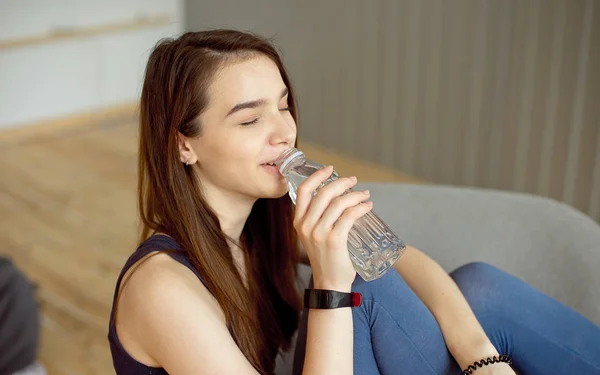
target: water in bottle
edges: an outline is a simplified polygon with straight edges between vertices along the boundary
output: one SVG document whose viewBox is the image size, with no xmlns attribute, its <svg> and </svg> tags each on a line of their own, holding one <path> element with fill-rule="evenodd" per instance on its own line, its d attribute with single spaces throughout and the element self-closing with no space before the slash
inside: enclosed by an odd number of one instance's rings
<svg viewBox="0 0 600 375">
<path fill-rule="evenodd" d="M 384 275 L 400 257 L 406 249 L 405 245 L 379 217 L 372 209 L 354 224 L 348 235 L 348 250 L 356 271 L 365 281 L 372 281 Z M 282 154 L 275 164 L 288 183 L 289 189 L 289 195 L 294 204 L 296 203 L 296 193 L 299 185 L 313 173 L 324 167 L 323 165 L 307 159 L 302 151 L 292 148 Z M 321 188 L 339 178 L 339 176 L 334 170 L 330 177 L 319 186 L 313 193 L 313 198 Z M 351 188 L 346 192 L 352 192 Z"/>
</svg>

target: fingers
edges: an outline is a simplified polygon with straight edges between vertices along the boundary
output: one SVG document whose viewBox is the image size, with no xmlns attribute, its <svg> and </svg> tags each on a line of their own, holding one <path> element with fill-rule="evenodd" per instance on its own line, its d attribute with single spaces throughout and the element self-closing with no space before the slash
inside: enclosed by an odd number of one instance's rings
<svg viewBox="0 0 600 375">
<path fill-rule="evenodd" d="M 342 215 L 336 223 L 333 229 L 330 233 L 330 241 L 337 243 L 346 243 L 348 239 L 348 234 L 353 225 L 357 222 L 356 221 L 365 215 L 372 210 L 373 206 L 372 200 L 368 202 L 346 209 Z"/>
<path fill-rule="evenodd" d="M 351 208 L 368 199 L 370 195 L 370 191 L 366 190 L 364 191 L 357 191 L 334 198 L 331 202 L 329 206 L 325 211 L 316 226 L 315 231 L 321 233 L 325 233 L 333 228 L 334 224 L 339 220 L 341 216 L 347 209 Z"/>
<path fill-rule="evenodd" d="M 316 196 L 311 202 L 305 215 L 302 220 L 304 224 L 312 228 L 315 227 L 325 211 L 334 199 L 340 197 L 349 189 L 357 183 L 357 179 L 354 177 L 343 177 L 331 183 L 319 190 Z"/>
<path fill-rule="evenodd" d="M 297 189 L 296 196 L 295 221 L 303 218 L 307 211 L 312 199 L 312 193 L 333 173 L 333 166 L 328 166 L 314 173 L 303 182 Z"/>
</svg>

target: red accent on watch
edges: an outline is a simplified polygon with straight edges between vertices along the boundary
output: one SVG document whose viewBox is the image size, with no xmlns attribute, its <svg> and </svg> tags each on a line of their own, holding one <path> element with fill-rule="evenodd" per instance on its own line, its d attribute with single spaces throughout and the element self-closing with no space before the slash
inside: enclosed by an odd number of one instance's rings
<svg viewBox="0 0 600 375">
<path fill-rule="evenodd" d="M 351 292 L 352 296 L 352 307 L 357 307 L 361 306 L 362 302 L 362 296 L 360 293 L 356 292 Z"/>
</svg>

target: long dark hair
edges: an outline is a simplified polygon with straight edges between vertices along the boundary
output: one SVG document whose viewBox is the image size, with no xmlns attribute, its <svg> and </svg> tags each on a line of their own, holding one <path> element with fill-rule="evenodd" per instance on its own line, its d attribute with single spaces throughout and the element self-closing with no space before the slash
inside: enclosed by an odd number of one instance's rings
<svg viewBox="0 0 600 375">
<path fill-rule="evenodd" d="M 153 232 L 163 232 L 171 236 L 182 246 L 224 312 L 230 333 L 240 349 L 252 365 L 262 374 L 272 373 L 278 349 L 288 350 L 293 333 L 297 330 L 300 307 L 300 297 L 295 287 L 299 257 L 296 233 L 292 225 L 293 205 L 287 195 L 277 199 L 257 199 L 242 232 L 248 275 L 249 291 L 245 287 L 233 261 L 230 249 L 217 217 L 206 202 L 192 168 L 180 162 L 178 146 L 178 132 L 188 137 L 202 136 L 202 128 L 197 118 L 205 109 L 209 100 L 208 88 L 217 71 L 228 63 L 262 55 L 271 59 L 278 67 L 284 82 L 289 90 L 289 102 L 292 116 L 296 120 L 296 110 L 292 86 L 278 53 L 269 41 L 256 35 L 232 30 L 213 30 L 200 32 L 188 32 L 176 39 L 161 40 L 150 55 L 146 69 L 140 104 L 140 116 L 138 200 L 142 226 L 140 241 L 144 240 Z"/>
</svg>

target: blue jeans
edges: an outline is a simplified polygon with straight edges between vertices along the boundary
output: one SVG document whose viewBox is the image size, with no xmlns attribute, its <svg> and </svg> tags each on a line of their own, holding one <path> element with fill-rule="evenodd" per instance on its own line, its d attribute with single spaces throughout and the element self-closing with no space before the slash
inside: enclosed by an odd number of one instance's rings
<svg viewBox="0 0 600 375">
<path fill-rule="evenodd" d="M 485 263 L 471 263 L 456 270 L 450 274 L 464 295 L 491 341 L 500 353 L 509 355 L 513 360 L 515 370 L 521 375 L 600 374 L 600 328 L 570 308 L 543 294 L 517 278 Z M 461 370 L 447 349 L 440 328 L 432 314 L 404 281 L 398 273 L 392 270 L 379 279 L 367 283 L 358 276 L 354 282 L 352 289 L 363 294 L 363 305 L 353 309 L 354 339 L 354 374 L 364 375 L 431 374 L 460 374 Z M 300 327 L 294 363 L 294 374 L 301 374 L 306 342 L 306 332 L 308 317 L 305 311 Z"/>
</svg>

